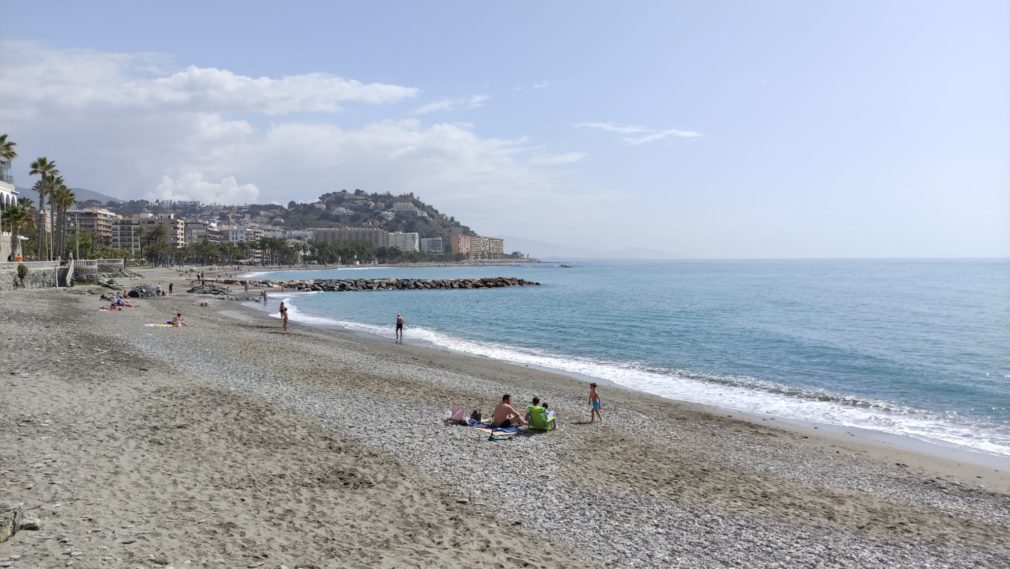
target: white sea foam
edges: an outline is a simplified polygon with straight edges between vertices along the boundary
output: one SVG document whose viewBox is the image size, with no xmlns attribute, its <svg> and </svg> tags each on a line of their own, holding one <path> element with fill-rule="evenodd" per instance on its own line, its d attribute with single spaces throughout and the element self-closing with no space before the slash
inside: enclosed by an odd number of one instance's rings
<svg viewBox="0 0 1010 569">
<path fill-rule="evenodd" d="M 812 392 L 746 379 L 709 377 L 683 372 L 647 369 L 627 364 L 564 356 L 492 343 L 475 342 L 419 327 L 410 327 L 407 341 L 420 341 L 451 350 L 498 360 L 556 370 L 585 377 L 602 379 L 621 386 L 675 400 L 701 404 L 724 409 L 782 419 L 873 430 L 930 442 L 964 447 L 1010 457 L 1010 429 L 993 430 L 989 424 L 982 428 L 953 414 L 948 421 L 936 414 L 883 402 Z M 391 335 L 392 328 L 315 316 L 300 312 L 291 302 L 292 294 L 287 299 L 290 319 L 313 325 L 330 326 L 386 337 Z"/>
</svg>

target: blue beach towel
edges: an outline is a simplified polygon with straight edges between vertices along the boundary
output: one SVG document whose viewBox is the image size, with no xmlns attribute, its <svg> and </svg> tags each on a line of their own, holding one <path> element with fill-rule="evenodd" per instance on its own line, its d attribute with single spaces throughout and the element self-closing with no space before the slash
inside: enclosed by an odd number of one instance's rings
<svg viewBox="0 0 1010 569">
<path fill-rule="evenodd" d="M 495 427 L 488 421 L 484 421 L 478 422 L 472 419 L 468 419 L 468 425 L 475 428 L 491 431 L 495 434 L 515 434 L 519 432 L 518 427 L 511 427 L 507 428 Z"/>
</svg>

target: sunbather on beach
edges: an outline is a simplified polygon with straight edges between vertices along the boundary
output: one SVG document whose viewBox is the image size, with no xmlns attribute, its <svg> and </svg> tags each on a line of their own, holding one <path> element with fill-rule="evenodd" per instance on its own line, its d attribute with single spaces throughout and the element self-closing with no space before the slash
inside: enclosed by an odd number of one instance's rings
<svg viewBox="0 0 1010 569">
<path fill-rule="evenodd" d="M 531 402 L 531 408 L 540 406 L 540 400 L 538 397 L 534 397 Z M 531 412 L 528 410 L 524 418 L 527 423 L 529 423 L 531 416 Z"/>
<path fill-rule="evenodd" d="M 493 426 L 498 427 L 507 428 L 520 425 L 524 425 L 528 422 L 511 406 L 511 397 L 508 393 L 502 396 L 502 400 L 493 411 L 492 422 Z"/>
</svg>

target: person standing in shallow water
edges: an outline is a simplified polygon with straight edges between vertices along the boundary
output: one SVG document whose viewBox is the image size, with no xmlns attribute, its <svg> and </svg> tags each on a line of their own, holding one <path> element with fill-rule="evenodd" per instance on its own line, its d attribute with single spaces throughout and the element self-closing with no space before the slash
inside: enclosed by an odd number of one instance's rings
<svg viewBox="0 0 1010 569">
<path fill-rule="evenodd" d="M 402 343 L 404 320 L 401 314 L 398 313 L 396 318 L 395 325 L 396 342 Z"/>
<path fill-rule="evenodd" d="M 282 324 L 283 331 L 288 331 L 288 310 L 283 301 L 282 301 L 279 308 Z"/>
</svg>

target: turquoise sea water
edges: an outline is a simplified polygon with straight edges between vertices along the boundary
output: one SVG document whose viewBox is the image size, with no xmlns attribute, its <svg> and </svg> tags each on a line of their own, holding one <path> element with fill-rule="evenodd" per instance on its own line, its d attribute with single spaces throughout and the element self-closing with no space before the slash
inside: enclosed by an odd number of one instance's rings
<svg viewBox="0 0 1010 569">
<path fill-rule="evenodd" d="M 368 332 L 392 338 L 395 313 L 402 312 L 407 320 L 406 342 L 429 342 L 445 348 L 599 378 L 666 397 L 781 418 L 865 428 L 1010 456 L 1010 260 L 742 261 L 582 262 L 569 269 L 550 264 L 497 267 L 381 268 L 271 273 L 270 278 L 454 278 L 484 276 L 515 276 L 543 283 L 540 287 L 469 290 L 288 294 L 292 319 Z"/>
</svg>

